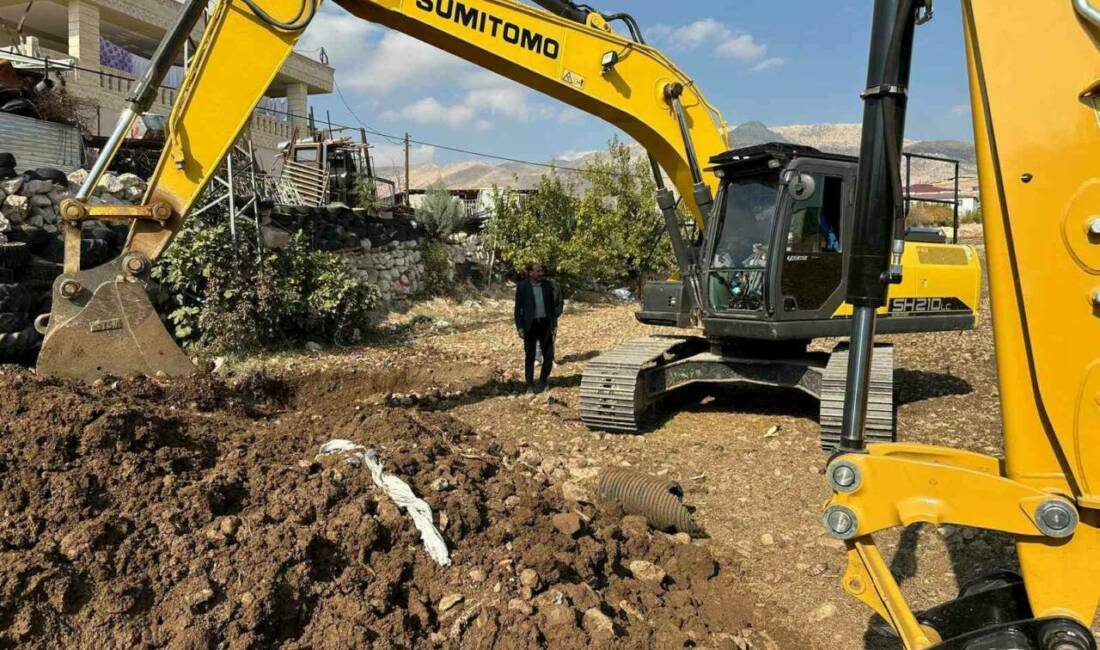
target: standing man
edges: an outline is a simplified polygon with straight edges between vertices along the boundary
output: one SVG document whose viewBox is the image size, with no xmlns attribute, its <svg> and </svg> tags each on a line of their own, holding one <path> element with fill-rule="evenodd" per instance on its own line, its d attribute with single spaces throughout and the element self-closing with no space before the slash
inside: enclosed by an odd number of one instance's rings
<svg viewBox="0 0 1100 650">
<path fill-rule="evenodd" d="M 517 285 L 515 301 L 515 322 L 518 333 L 524 342 L 525 356 L 525 377 L 528 394 L 535 394 L 534 371 L 537 347 L 541 347 L 543 361 L 538 389 L 545 388 L 552 370 L 554 359 L 554 345 L 558 320 L 563 311 L 563 300 L 558 287 L 552 282 L 544 278 L 545 270 L 541 263 L 528 266 L 528 278 Z"/>
</svg>

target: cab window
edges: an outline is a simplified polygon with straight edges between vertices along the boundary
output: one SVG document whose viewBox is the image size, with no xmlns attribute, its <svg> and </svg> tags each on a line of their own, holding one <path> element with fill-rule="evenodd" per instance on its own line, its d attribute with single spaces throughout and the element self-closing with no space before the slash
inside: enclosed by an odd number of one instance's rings
<svg viewBox="0 0 1100 650">
<path fill-rule="evenodd" d="M 787 245 L 787 253 L 841 253 L 842 178 L 815 176 L 816 190 L 813 196 L 803 201 L 796 201 L 793 206 Z"/>
</svg>

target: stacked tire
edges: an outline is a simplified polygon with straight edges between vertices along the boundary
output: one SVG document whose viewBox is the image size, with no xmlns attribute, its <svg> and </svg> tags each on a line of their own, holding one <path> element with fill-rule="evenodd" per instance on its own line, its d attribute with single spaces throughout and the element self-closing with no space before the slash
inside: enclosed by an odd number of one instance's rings
<svg viewBox="0 0 1100 650">
<path fill-rule="evenodd" d="M 0 153 L 0 181 L 9 180 L 19 175 L 15 172 L 16 160 L 12 154 L 8 153 Z"/>
<path fill-rule="evenodd" d="M 32 352 L 41 344 L 41 336 L 34 326 L 34 320 L 39 313 L 40 301 L 28 286 L 16 280 L 27 266 L 30 254 L 27 245 L 22 242 L 9 242 L 0 244 L 0 284 L 0 357 L 8 359 L 19 358 Z"/>
</svg>

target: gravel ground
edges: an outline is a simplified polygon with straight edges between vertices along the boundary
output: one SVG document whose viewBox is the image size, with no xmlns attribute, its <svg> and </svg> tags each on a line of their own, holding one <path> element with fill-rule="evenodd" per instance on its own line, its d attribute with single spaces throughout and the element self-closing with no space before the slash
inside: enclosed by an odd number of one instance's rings
<svg viewBox="0 0 1100 650">
<path fill-rule="evenodd" d="M 644 436 L 626 436 L 589 432 L 576 416 L 584 362 L 624 341 L 660 331 L 635 322 L 632 305 L 571 303 L 559 329 L 559 366 L 551 390 L 532 399 L 521 395 L 521 346 L 511 325 L 510 300 L 502 296 L 458 305 L 441 301 L 425 304 L 389 323 L 390 349 L 369 348 L 352 355 L 268 359 L 265 364 L 309 373 L 317 369 L 386 368 L 392 371 L 429 364 L 463 373 L 475 368 L 470 385 L 459 394 L 422 400 L 426 408 L 445 411 L 498 440 L 525 443 L 547 457 L 562 461 L 555 477 L 592 491 L 600 467 L 629 466 L 680 481 L 710 539 L 705 542 L 725 570 L 737 574 L 756 625 L 798 629 L 806 648 L 896 648 L 898 643 L 869 633 L 870 611 L 843 594 L 839 583 L 846 561 L 843 545 L 825 536 L 820 525 L 821 505 L 830 497 L 823 476 L 826 459 L 817 446 L 816 402 L 795 392 L 745 388 L 706 398 L 666 417 Z M 900 439 L 945 445 L 991 454 L 1000 454 L 1000 417 L 988 295 L 984 295 L 979 328 L 970 332 L 885 337 L 895 344 Z M 953 598 L 962 583 L 991 571 L 1018 565 L 1009 538 L 978 531 L 920 525 L 881 536 L 878 542 L 915 609 Z M 430 385 L 396 390 L 399 402 L 409 391 L 430 394 Z M 980 243 L 973 231 L 962 233 L 972 243 Z M 821 348 L 831 349 L 832 341 L 819 341 Z"/>
<path fill-rule="evenodd" d="M 508 294 L 460 303 L 432 301 L 385 322 L 376 343 L 361 350 L 275 356 L 226 365 L 216 372 L 234 381 L 262 369 L 285 384 L 289 411 L 273 426 L 284 442 L 296 427 L 309 432 L 304 441 L 276 443 L 274 451 L 292 450 L 297 459 L 355 413 L 390 413 L 384 419 L 361 419 L 361 424 L 385 428 L 404 412 L 464 434 L 477 455 L 510 449 L 502 458 L 537 461 L 537 471 L 514 481 L 540 481 L 551 490 L 541 508 L 569 512 L 558 494 L 591 496 L 602 467 L 627 466 L 679 481 L 709 538 L 693 544 L 717 560 L 717 580 L 692 593 L 660 596 L 677 613 L 670 619 L 656 602 L 651 628 L 658 637 L 622 625 L 630 616 L 615 609 L 614 592 L 603 591 L 599 605 L 625 633 L 623 646 L 673 647 L 691 638 L 685 613 L 696 611 L 711 631 L 721 629 L 726 647 L 785 648 L 898 648 L 898 643 L 869 633 L 870 612 L 843 594 L 839 582 L 846 560 L 843 545 L 825 536 L 820 525 L 821 506 L 830 497 L 822 474 L 826 459 L 817 445 L 816 401 L 794 392 L 744 388 L 701 399 L 666 417 L 645 435 L 627 436 L 588 432 L 577 416 L 580 381 L 586 361 L 624 341 L 658 331 L 633 320 L 634 305 L 571 303 L 559 329 L 559 366 L 549 391 L 533 398 L 521 395 L 521 345 L 513 330 Z M 993 344 L 986 296 L 980 326 L 973 332 L 895 337 L 900 436 L 903 440 L 947 445 L 992 454 L 1000 453 L 999 414 Z M 997 568 L 1015 568 L 1016 560 L 1009 539 L 988 533 L 944 527 L 917 526 L 880 537 L 879 543 L 911 602 L 918 610 L 953 597 L 961 583 Z M 546 548 L 548 531 L 531 526 L 520 548 Z M 448 574 L 431 586 L 432 598 L 458 590 L 462 583 Z M 473 557 L 488 557 L 475 537 L 490 538 L 480 530 L 464 543 Z M 674 551 L 660 538 L 647 556 L 658 562 Z M 586 636 L 554 635 L 559 647 L 581 647 Z M 403 439 L 378 430 L 363 434 L 393 446 Z M 435 477 L 427 466 L 416 465 L 414 478 L 419 486 Z M 615 515 L 582 509 L 581 514 L 614 522 Z M 724 628 L 712 617 L 716 606 L 731 618 Z M 266 508 L 256 491 L 244 510 Z M 232 610 L 213 609 L 224 621 L 233 621 Z M 511 618 L 497 619 L 509 627 L 520 621 L 505 607 Z M 425 641 L 442 627 L 425 625 Z M 252 416 L 238 426 L 253 433 Z M 196 528 L 213 514 L 198 512 Z"/>
</svg>

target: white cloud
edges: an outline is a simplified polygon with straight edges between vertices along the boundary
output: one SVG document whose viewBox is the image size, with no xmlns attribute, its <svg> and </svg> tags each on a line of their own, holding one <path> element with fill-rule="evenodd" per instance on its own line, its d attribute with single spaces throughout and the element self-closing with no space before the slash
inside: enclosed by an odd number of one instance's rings
<svg viewBox="0 0 1100 650">
<path fill-rule="evenodd" d="M 560 111 L 548 105 L 532 101 L 532 92 L 518 85 L 502 80 L 496 80 L 494 85 L 480 85 L 467 91 L 461 102 L 447 105 L 432 97 L 423 98 L 400 109 L 382 112 L 381 118 L 390 121 L 410 121 L 418 125 L 456 128 L 469 125 L 482 132 L 490 130 L 494 127 L 494 118 L 502 118 L 524 123 L 540 120 L 559 120 Z"/>
<path fill-rule="evenodd" d="M 382 118 L 387 120 L 394 121 L 398 120 L 407 121 L 420 125 L 440 125 L 455 128 L 466 125 L 474 119 L 474 110 L 470 107 L 462 104 L 448 106 L 443 104 L 433 97 L 426 97 L 395 111 L 386 111 L 382 113 Z"/>
<path fill-rule="evenodd" d="M 715 49 L 715 55 L 720 58 L 731 59 L 743 62 L 752 62 L 761 60 L 767 53 L 767 46 L 758 43 L 751 34 L 729 34 Z"/>
<path fill-rule="evenodd" d="M 771 57 L 761 61 L 752 67 L 752 72 L 759 72 L 774 68 L 780 67 L 785 64 L 785 59 L 778 57 Z"/>
<path fill-rule="evenodd" d="M 686 50 L 695 50 L 708 43 L 728 38 L 732 31 L 724 24 L 712 18 L 707 18 L 679 27 L 662 26 L 656 30 L 655 37 L 660 37 L 659 40 L 669 41 L 673 46 Z"/>
<path fill-rule="evenodd" d="M 752 34 L 732 29 L 726 24 L 713 18 L 706 18 L 681 26 L 658 25 L 649 30 L 652 39 L 670 49 L 692 51 L 707 48 L 718 58 L 730 59 L 749 64 L 755 64 L 753 71 L 764 70 L 782 65 L 784 60 L 777 57 L 767 58 L 768 45 L 758 42 Z"/>
<path fill-rule="evenodd" d="M 300 52 L 314 58 L 318 58 L 322 47 L 327 52 L 331 64 L 336 67 L 342 67 L 353 64 L 362 54 L 362 47 L 371 35 L 378 33 L 379 29 L 373 24 L 353 16 L 343 11 L 324 8 L 315 17 L 303 35 L 296 49 Z"/>
</svg>

